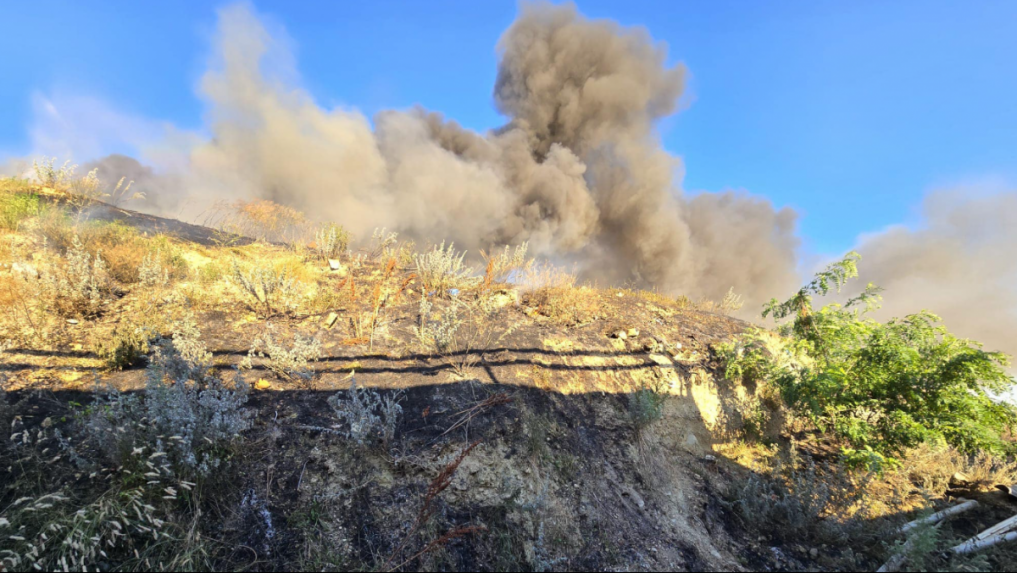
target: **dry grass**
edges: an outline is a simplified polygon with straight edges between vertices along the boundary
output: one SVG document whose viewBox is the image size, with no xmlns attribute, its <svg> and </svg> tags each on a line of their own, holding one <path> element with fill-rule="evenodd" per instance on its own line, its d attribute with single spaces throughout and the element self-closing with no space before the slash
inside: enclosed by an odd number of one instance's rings
<svg viewBox="0 0 1017 573">
<path fill-rule="evenodd" d="M 577 286 L 575 271 L 566 271 L 547 263 L 540 265 L 534 265 L 527 269 L 523 277 L 524 303 L 535 308 L 538 313 L 564 325 L 576 325 L 589 321 L 600 312 L 600 301 L 596 290 L 587 286 Z"/>
<path fill-rule="evenodd" d="M 899 490 L 907 490 L 908 486 L 916 487 L 925 495 L 932 497 L 942 497 L 949 488 L 951 480 L 955 475 L 964 476 L 969 488 L 981 490 L 992 490 L 996 485 L 1017 483 L 1017 461 L 1000 459 L 984 452 L 972 456 L 966 455 L 949 446 L 943 445 L 924 444 L 905 453 L 901 460 L 901 467 L 898 472 L 886 478 L 887 486 Z"/>
<path fill-rule="evenodd" d="M 205 217 L 203 224 L 218 231 L 220 247 L 236 246 L 242 236 L 262 241 L 277 242 L 306 242 L 313 236 L 314 228 L 308 221 L 303 213 L 287 206 L 263 199 L 248 201 L 239 200 L 231 203 L 222 202 L 216 203 Z"/>
<path fill-rule="evenodd" d="M 41 289 L 40 280 L 20 275 L 0 275 L 0 340 L 11 340 L 21 347 L 46 349 L 62 345 L 66 337 L 66 322 L 53 313 L 44 299 L 37 295 Z"/>
</svg>

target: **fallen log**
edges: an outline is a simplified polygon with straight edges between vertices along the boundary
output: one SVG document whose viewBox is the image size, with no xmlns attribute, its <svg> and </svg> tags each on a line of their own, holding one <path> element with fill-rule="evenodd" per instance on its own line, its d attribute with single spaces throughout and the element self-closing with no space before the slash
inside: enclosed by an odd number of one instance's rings
<svg viewBox="0 0 1017 573">
<path fill-rule="evenodd" d="M 1010 532 L 1017 527 L 1017 515 L 999 523 L 981 532 L 977 535 L 958 545 L 950 550 L 958 554 L 965 554 L 1006 541 L 1012 541 L 1017 539 L 1017 532 Z"/>
<path fill-rule="evenodd" d="M 928 516 L 911 522 L 898 529 L 897 533 L 905 533 L 913 529 L 922 525 L 937 523 L 948 517 L 967 511 L 979 505 L 976 500 L 969 500 Z"/>
<path fill-rule="evenodd" d="M 977 506 L 979 502 L 972 500 L 968 500 L 961 503 L 926 517 L 915 520 L 906 524 L 897 530 L 897 533 L 905 533 L 923 525 L 930 525 L 938 523 L 946 518 L 969 510 Z M 913 546 L 916 537 L 909 537 L 901 547 L 898 553 L 894 555 L 881 567 L 877 571 L 877 573 L 894 572 L 899 570 L 906 560 L 909 552 Z"/>
<path fill-rule="evenodd" d="M 951 549 L 951 551 L 957 554 L 964 554 L 971 553 L 989 547 L 1005 542 L 1009 542 L 1017 540 L 1017 532 L 1004 533 L 979 540 L 971 539 Z"/>
</svg>

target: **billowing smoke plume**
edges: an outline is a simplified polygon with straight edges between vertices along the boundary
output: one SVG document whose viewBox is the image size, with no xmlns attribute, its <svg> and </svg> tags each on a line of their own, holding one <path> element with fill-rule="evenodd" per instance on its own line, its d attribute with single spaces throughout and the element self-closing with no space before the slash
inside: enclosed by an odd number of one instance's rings
<svg viewBox="0 0 1017 573">
<path fill-rule="evenodd" d="M 928 196 L 923 206 L 923 221 L 917 231 L 898 227 L 864 239 L 857 249 L 863 257 L 860 263 L 860 279 L 885 287 L 883 308 L 879 314 L 880 318 L 899 316 L 927 309 L 941 316 L 949 329 L 956 334 L 983 342 L 986 349 L 1017 354 L 1017 219 L 1017 191 L 973 193 L 969 189 L 935 193 Z"/>
<path fill-rule="evenodd" d="M 510 120 L 494 132 L 476 133 L 423 108 L 381 112 L 372 121 L 353 109 L 324 109 L 294 83 L 291 55 L 245 4 L 221 10 L 211 66 L 201 82 L 200 95 L 207 105 L 207 122 L 200 134 L 121 114 L 90 101 L 34 102 L 43 124 L 32 131 L 40 153 L 56 154 L 74 140 L 85 153 L 99 147 L 100 134 L 141 150 L 140 157 L 156 171 L 126 156 L 111 156 L 92 164 L 108 182 L 125 176 L 148 195 L 143 208 L 195 219 L 216 200 L 266 198 L 295 207 L 316 218 L 337 221 L 363 238 L 382 225 L 425 243 L 448 239 L 470 251 L 529 241 L 533 253 L 578 265 L 585 277 L 603 285 L 627 283 L 717 300 L 731 287 L 746 297 L 745 316 L 757 316 L 762 300 L 789 295 L 797 286 L 795 213 L 742 193 L 707 193 L 685 198 L 680 188 L 681 160 L 663 150 L 656 129 L 659 120 L 673 114 L 684 89 L 685 69 L 668 65 L 665 46 L 653 42 L 645 31 L 584 18 L 570 5 L 527 4 L 497 44 L 499 64 L 493 102 Z M 918 230 L 898 226 L 860 241 L 862 279 L 886 287 L 882 318 L 930 309 L 940 314 L 955 333 L 984 341 L 987 347 L 1017 354 L 1017 191 L 970 196 L 960 191 L 929 195 Z"/>
<path fill-rule="evenodd" d="M 419 109 L 381 112 L 371 121 L 353 109 L 322 109 L 306 93 L 271 74 L 265 61 L 281 49 L 254 14 L 242 5 L 221 11 L 214 63 L 201 82 L 201 95 L 209 105 L 207 130 L 212 136 L 189 148 L 174 183 L 196 209 L 210 199 L 267 198 L 346 225 L 361 238 L 381 225 L 426 242 L 447 239 L 470 251 L 529 241 L 534 254 L 575 262 L 586 277 L 603 285 L 627 282 L 695 296 L 720 297 L 731 287 L 748 297 L 751 306 L 776 291 L 791 289 L 795 283 L 795 214 L 789 210 L 777 211 L 766 201 L 732 193 L 683 198 L 676 178 L 681 162 L 662 148 L 655 125 L 673 112 L 683 91 L 685 71 L 681 66 L 667 66 L 665 46 L 655 44 L 644 30 L 624 29 L 611 22 L 587 20 L 571 6 L 523 5 L 520 16 L 498 41 L 499 67 L 493 101 L 511 120 L 503 127 L 486 135 L 470 131 L 438 114 Z"/>
</svg>

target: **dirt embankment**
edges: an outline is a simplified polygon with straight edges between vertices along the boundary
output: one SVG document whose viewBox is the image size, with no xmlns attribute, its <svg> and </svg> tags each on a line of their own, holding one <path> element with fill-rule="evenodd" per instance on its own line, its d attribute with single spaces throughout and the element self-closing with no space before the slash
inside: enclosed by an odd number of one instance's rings
<svg viewBox="0 0 1017 573">
<path fill-rule="evenodd" d="M 27 425 L 50 419 L 73 425 L 66 404 L 87 401 L 97 382 L 130 391 L 144 386 L 145 359 L 120 371 L 106 371 L 93 349 L 119 325 L 161 316 L 168 336 L 174 315 L 192 315 L 218 370 L 228 371 L 246 359 L 253 340 L 270 328 L 279 341 L 307 335 L 322 343 L 322 357 L 311 362 L 311 377 L 297 380 L 273 373 L 268 360 L 255 357 L 248 378 L 256 388 L 248 405 L 254 421 L 228 480 L 235 499 L 217 515 L 213 530 L 234 547 L 221 556 L 227 566 L 261 570 L 302 566 L 321 568 L 409 568 L 470 570 L 631 569 L 660 570 L 739 569 L 718 491 L 734 466 L 711 455 L 713 445 L 729 438 L 741 426 L 739 406 L 751 392 L 722 380 L 711 346 L 746 328 L 743 322 L 687 307 L 652 293 L 616 289 L 583 291 L 585 316 L 563 321 L 508 284 L 461 297 L 464 324 L 456 347 L 439 352 L 420 346 L 421 290 L 411 276 L 412 269 L 377 263 L 337 272 L 310 260 L 307 280 L 320 289 L 347 289 L 353 294 L 328 307 L 259 316 L 257 300 L 199 298 L 215 288 L 187 279 L 154 297 L 138 286 L 122 289 L 95 318 L 67 322 L 58 347 L 13 347 L 3 355 L 11 395 L 46 405 L 25 415 Z M 389 444 L 366 447 L 335 434 L 339 423 L 327 399 L 336 395 L 348 400 L 351 382 L 397 400 L 403 410 Z M 194 267 L 192 276 L 222 257 L 272 261 L 293 256 L 286 248 L 268 245 L 201 247 L 209 232 L 125 212 L 117 220 L 175 235 L 181 258 Z M 438 314 L 454 302 L 440 295 L 432 301 Z M 473 320 L 469 304 L 486 304 L 482 320 Z M 374 314 L 367 334 L 362 317 Z"/>
</svg>

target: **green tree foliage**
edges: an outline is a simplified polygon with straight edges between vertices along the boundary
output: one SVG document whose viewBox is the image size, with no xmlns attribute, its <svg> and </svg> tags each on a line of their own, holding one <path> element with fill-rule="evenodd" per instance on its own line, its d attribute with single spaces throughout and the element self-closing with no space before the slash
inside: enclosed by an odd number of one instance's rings
<svg viewBox="0 0 1017 573">
<path fill-rule="evenodd" d="M 944 441 L 968 453 L 980 449 L 1000 454 L 1017 451 L 1008 436 L 1017 421 L 1017 411 L 1010 405 L 994 398 L 1012 389 L 1016 381 L 1005 372 L 1010 357 L 1002 353 L 984 351 L 981 344 L 952 336 L 933 313 L 925 311 L 881 323 L 865 316 L 880 305 L 880 289 L 870 284 L 860 295 L 842 304 L 830 303 L 815 311 L 812 298 L 840 290 L 849 279 L 857 277 L 858 253 L 851 253 L 826 269 L 786 301 L 770 300 L 762 314 L 783 322 L 778 330 L 779 338 L 761 329 L 752 329 L 735 342 L 720 348 L 727 359 L 727 375 L 732 378 L 772 384 L 778 388 L 784 402 L 794 413 L 809 418 L 821 431 L 830 431 L 850 445 L 844 451 L 856 458 L 883 459 L 926 441 Z"/>
</svg>

